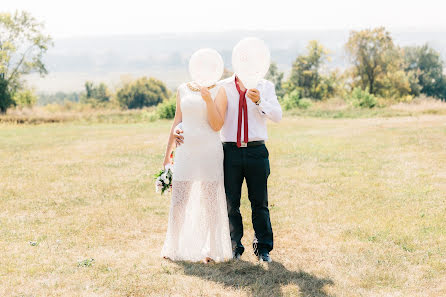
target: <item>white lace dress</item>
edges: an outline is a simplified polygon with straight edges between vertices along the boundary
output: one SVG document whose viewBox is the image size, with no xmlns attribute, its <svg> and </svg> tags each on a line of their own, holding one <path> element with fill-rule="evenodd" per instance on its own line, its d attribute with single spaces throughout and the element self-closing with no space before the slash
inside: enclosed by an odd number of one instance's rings
<svg viewBox="0 0 446 297">
<path fill-rule="evenodd" d="M 179 92 L 182 115 L 182 126 L 184 133 L 184 143 L 176 149 L 174 161 L 171 204 L 166 237 L 161 255 L 173 260 L 203 261 L 207 256 L 218 262 L 232 258 L 232 251 L 224 186 L 223 165 L 223 151 L 219 133 L 212 130 L 207 119 L 206 105 L 199 92 L 192 91 L 185 83 L 179 87 Z M 217 95 L 218 87 L 214 87 L 210 91 L 213 98 Z"/>
</svg>

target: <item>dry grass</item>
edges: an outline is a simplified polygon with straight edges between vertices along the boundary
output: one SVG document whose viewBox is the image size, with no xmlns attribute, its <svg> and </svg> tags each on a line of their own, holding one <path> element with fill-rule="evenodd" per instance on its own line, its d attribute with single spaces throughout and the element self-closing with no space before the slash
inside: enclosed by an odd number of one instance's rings
<svg viewBox="0 0 446 297">
<path fill-rule="evenodd" d="M 370 108 L 355 108 L 340 98 L 333 98 L 321 101 L 314 101 L 311 107 L 307 109 L 294 109 L 287 112 L 289 115 L 308 117 L 333 118 L 360 118 L 383 117 L 397 117 L 418 116 L 426 114 L 431 114 L 446 115 L 446 103 L 434 98 L 420 97 L 410 102 L 400 103 L 393 103 L 391 99 L 381 99 L 377 107 L 369 109 Z"/>
<path fill-rule="evenodd" d="M 242 257 L 243 261 L 208 265 L 183 262 L 175 263 L 160 259 L 159 255 L 166 229 L 169 198 L 156 195 L 150 175 L 160 167 L 169 121 L 138 124 L 87 124 L 77 123 L 30 125 L 0 125 L 0 296 L 445 296 L 446 292 L 446 116 L 425 115 L 417 117 L 362 119 L 318 119 L 286 118 L 280 125 L 270 125 L 271 138 L 268 145 L 271 157 L 270 202 L 276 249 L 271 254 L 275 263 L 268 266 L 258 265 L 249 249 Z M 248 248 L 252 239 L 249 204 L 244 190 L 242 206 L 246 231 L 244 242 Z"/>
<path fill-rule="evenodd" d="M 435 114 L 446 114 L 446 101 L 442 101 L 432 98 L 422 97 L 414 99 L 411 103 L 400 103 L 390 106 L 391 109 L 399 111 L 417 112 L 421 112 Z"/>
<path fill-rule="evenodd" d="M 156 107 L 152 107 L 139 110 L 122 110 L 111 103 L 107 105 L 95 107 L 89 104 L 84 104 L 69 102 L 62 104 L 51 104 L 44 106 L 35 106 L 31 108 L 15 108 L 9 109 L 6 115 L 0 114 L 0 123 L 19 124 L 34 124 L 74 122 L 93 123 L 137 123 L 157 120 L 158 116 L 156 112 Z M 431 114 L 446 115 L 446 103 L 433 98 L 420 97 L 415 99 L 409 103 L 398 103 L 392 104 L 390 99 L 383 100 L 383 106 L 372 108 L 355 108 L 346 102 L 341 98 L 333 98 L 321 101 L 312 101 L 311 107 L 307 109 L 294 109 L 286 112 L 288 115 L 306 117 L 331 118 L 359 118 L 409 116 L 417 116 L 425 114 Z"/>
<path fill-rule="evenodd" d="M 155 109 L 154 107 L 144 109 L 130 110 L 122 110 L 118 108 L 94 108 L 89 105 L 85 104 L 68 103 L 64 105 L 55 104 L 44 106 L 35 106 L 31 108 L 21 108 L 9 109 L 7 113 L 0 116 L 0 123 L 19 124 L 32 124 L 55 123 L 73 122 L 116 123 L 131 123 L 156 120 Z"/>
</svg>

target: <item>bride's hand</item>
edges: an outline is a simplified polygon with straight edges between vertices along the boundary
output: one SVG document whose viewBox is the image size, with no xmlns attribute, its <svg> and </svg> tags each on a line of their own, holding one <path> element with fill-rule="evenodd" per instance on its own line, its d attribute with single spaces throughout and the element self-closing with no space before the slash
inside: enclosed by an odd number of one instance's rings
<svg viewBox="0 0 446 297">
<path fill-rule="evenodd" d="M 201 95 L 204 101 L 207 103 L 212 101 L 212 98 L 210 93 L 207 87 L 202 87 L 200 88 L 201 94 Z"/>
<path fill-rule="evenodd" d="M 171 158 L 169 157 L 165 159 L 163 163 L 163 168 L 167 167 L 166 166 L 166 165 L 170 165 L 171 163 Z"/>
</svg>

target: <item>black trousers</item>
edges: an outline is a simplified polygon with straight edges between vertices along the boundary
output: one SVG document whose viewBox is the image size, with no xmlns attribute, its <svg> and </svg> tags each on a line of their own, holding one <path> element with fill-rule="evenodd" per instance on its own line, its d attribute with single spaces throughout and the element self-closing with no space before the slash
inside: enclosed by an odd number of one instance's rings
<svg viewBox="0 0 446 297">
<path fill-rule="evenodd" d="M 241 190 L 244 179 L 246 180 L 248 191 L 248 197 L 251 203 L 252 217 L 252 222 L 255 233 L 253 245 L 255 253 L 270 252 L 273 248 L 273 236 L 268 205 L 267 180 L 270 173 L 269 158 L 269 154 L 265 145 L 252 146 L 239 148 L 237 146 L 229 144 L 223 144 L 224 152 L 224 179 L 230 228 L 230 233 L 233 250 L 242 254 L 244 251 L 244 247 L 241 242 L 243 235 L 243 225 L 240 210 Z"/>
</svg>

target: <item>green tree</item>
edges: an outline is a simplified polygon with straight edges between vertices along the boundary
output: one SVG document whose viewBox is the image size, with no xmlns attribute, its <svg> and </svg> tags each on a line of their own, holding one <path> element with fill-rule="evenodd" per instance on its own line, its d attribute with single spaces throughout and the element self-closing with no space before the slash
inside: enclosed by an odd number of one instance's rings
<svg viewBox="0 0 446 297">
<path fill-rule="evenodd" d="M 389 32 L 383 27 L 363 30 L 361 31 L 352 31 L 345 47 L 347 52 L 350 56 L 353 67 L 353 75 L 355 79 L 359 79 L 359 84 L 363 90 L 368 89 L 369 94 L 376 94 L 378 89 L 376 86 L 379 76 L 385 75 L 391 54 L 395 50 L 395 46 Z"/>
<path fill-rule="evenodd" d="M 52 43 L 51 37 L 42 33 L 43 28 L 43 24 L 39 22 L 27 12 L 20 12 L 16 11 L 14 14 L 6 13 L 0 13 L 0 78 L 3 92 L 0 98 L 0 111 L 5 112 L 8 107 L 15 103 L 10 98 L 14 98 L 14 94 L 24 87 L 23 76 L 32 72 L 36 72 L 43 76 L 48 73 L 43 61 L 43 57 Z M 4 95 L 9 93 L 9 97 Z"/>
<path fill-rule="evenodd" d="M 443 73 L 444 63 L 441 58 L 440 53 L 425 44 L 424 46 L 404 47 L 404 65 L 406 73 L 411 73 L 415 76 L 415 80 L 412 81 L 412 91 L 414 95 L 419 95 L 421 93 L 442 99 L 446 99 L 446 78 Z"/>
<path fill-rule="evenodd" d="M 325 62 L 329 61 L 328 50 L 324 48 L 321 44 L 314 40 L 309 42 L 306 54 L 298 56 L 293 64 L 290 77 L 286 84 L 286 88 L 289 93 L 294 90 L 298 90 L 301 97 L 304 97 L 316 99 L 321 99 L 326 98 L 332 94 L 330 94 L 331 88 L 326 84 L 328 80 L 321 73 L 321 68 Z"/>
<path fill-rule="evenodd" d="M 84 102 L 90 102 L 94 101 L 101 102 L 106 102 L 110 101 L 111 95 L 111 93 L 105 83 L 101 83 L 97 85 L 90 81 L 85 82 L 85 93 L 83 97 L 82 95 L 81 101 Z"/>
<path fill-rule="evenodd" d="M 360 31 L 352 31 L 345 47 L 353 65 L 350 71 L 353 82 L 353 87 L 361 87 L 362 90 L 366 90 L 371 94 L 386 97 L 399 98 L 407 96 L 411 93 L 410 82 L 410 75 L 404 72 L 404 62 L 401 50 L 395 45 L 389 32 L 383 27 L 372 29 L 368 29 Z"/>
<path fill-rule="evenodd" d="M 285 91 L 282 85 L 283 81 L 284 73 L 279 71 L 276 63 L 272 62 L 268 71 L 266 78 L 275 84 L 275 91 L 277 96 L 279 100 L 281 100 L 285 94 Z"/>
<path fill-rule="evenodd" d="M 162 81 L 152 78 L 143 77 L 135 81 L 125 84 L 122 88 L 117 91 L 116 96 L 118 101 L 121 106 L 130 109 L 139 108 L 156 105 L 160 103 L 169 98 L 170 92 Z"/>
<path fill-rule="evenodd" d="M 33 91 L 29 89 L 25 89 L 27 90 L 21 90 L 16 92 L 14 95 L 13 99 L 16 105 L 23 107 L 28 106 L 33 106 L 37 101 L 37 97 Z"/>
<path fill-rule="evenodd" d="M 380 97 L 385 98 L 389 98 L 401 100 L 408 101 L 412 100 L 413 96 L 411 96 L 412 91 L 411 88 L 411 82 L 414 78 L 412 74 L 404 72 L 404 70 L 400 69 L 393 69 L 380 78 L 378 86 L 379 86 L 377 93 Z M 399 65 L 398 68 L 402 68 Z"/>
<path fill-rule="evenodd" d="M 8 87 L 7 81 L 2 78 L 2 74 L 0 74 L 0 111 L 1 113 L 5 113 L 8 107 L 14 105 L 14 101 L 13 101 L 9 92 Z"/>
</svg>

